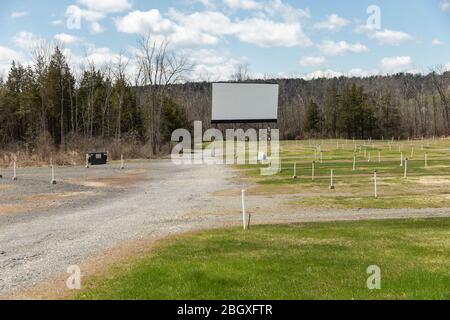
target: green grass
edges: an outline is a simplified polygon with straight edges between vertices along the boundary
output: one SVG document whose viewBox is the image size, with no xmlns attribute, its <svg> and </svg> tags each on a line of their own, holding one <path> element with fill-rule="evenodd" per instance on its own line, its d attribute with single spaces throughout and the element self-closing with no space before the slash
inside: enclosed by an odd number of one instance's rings
<svg viewBox="0 0 450 320">
<path fill-rule="evenodd" d="M 431 219 L 427 220 L 412 220 L 316 223 L 284 225 L 257 226 L 246 232 L 237 228 L 208 231 L 176 237 L 157 246 L 152 254 L 139 258 L 130 264 L 113 268 L 108 278 L 92 279 L 85 290 L 76 298 L 83 299 L 450 299 L 450 219 Z M 366 271 L 369 265 L 378 265 L 381 269 L 381 290 L 368 290 L 366 284 L 368 275 Z"/>
<path fill-rule="evenodd" d="M 384 209 L 407 208 L 427 208 L 450 207 L 450 140 L 434 139 L 411 141 L 396 141 L 389 147 L 391 141 L 379 141 L 325 140 L 299 141 L 280 141 L 281 172 L 273 176 L 262 176 L 259 169 L 267 165 L 256 164 L 235 166 L 242 172 L 241 178 L 250 185 L 257 185 L 249 190 L 249 194 L 261 194 L 273 196 L 289 194 L 297 194 L 299 198 L 288 202 L 299 208 L 313 207 L 322 208 L 377 208 Z M 403 179 L 405 168 L 400 166 L 400 149 L 403 153 L 403 159 L 408 158 L 407 179 Z M 373 173 L 376 169 L 378 177 L 378 199 L 374 199 Z M 333 169 L 335 190 L 329 191 L 331 169 Z M 356 160 L 356 170 L 352 170 L 355 143 L 357 145 Z M 315 180 L 311 179 L 311 165 L 315 160 Z M 428 154 L 428 165 L 425 169 L 425 154 Z M 319 150 L 323 151 L 323 160 L 321 163 Z M 293 179 L 295 162 L 297 179 Z M 380 161 L 378 161 L 378 152 L 380 152 Z M 367 161 L 371 153 L 371 162 Z"/>
</svg>

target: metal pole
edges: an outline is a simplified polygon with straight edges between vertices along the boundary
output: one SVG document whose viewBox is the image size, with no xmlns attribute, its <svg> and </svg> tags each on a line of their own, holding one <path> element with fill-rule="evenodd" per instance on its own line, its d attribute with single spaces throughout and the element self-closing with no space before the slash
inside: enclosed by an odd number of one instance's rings
<svg viewBox="0 0 450 320">
<path fill-rule="evenodd" d="M 374 174 L 374 195 L 376 199 L 378 197 L 377 190 L 377 172 L 375 169 Z"/>
<path fill-rule="evenodd" d="M 13 167 L 13 176 L 12 180 L 16 181 L 17 180 L 16 169 L 16 163 L 14 160 Z"/>
<path fill-rule="evenodd" d="M 404 172 L 404 177 L 406 180 L 407 176 L 407 172 L 408 160 L 406 157 L 405 161 Z"/>
</svg>

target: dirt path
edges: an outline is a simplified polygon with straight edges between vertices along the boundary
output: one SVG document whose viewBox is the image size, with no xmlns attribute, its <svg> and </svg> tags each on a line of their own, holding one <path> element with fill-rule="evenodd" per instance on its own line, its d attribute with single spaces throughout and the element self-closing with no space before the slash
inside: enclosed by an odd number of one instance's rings
<svg viewBox="0 0 450 320">
<path fill-rule="evenodd" d="M 0 288 L 0 295 L 9 295 L 48 280 L 61 274 L 71 265 L 80 265 L 128 242 L 150 239 L 160 239 L 168 235 L 204 228 L 240 224 L 240 189 L 250 187 L 234 184 L 232 169 L 221 166 L 174 166 L 169 160 L 129 164 L 125 173 L 114 167 L 98 167 L 88 172 L 82 168 L 61 169 L 59 173 L 62 180 L 57 189 L 51 189 L 47 180 L 47 168 L 27 170 L 16 185 L 0 189 Z M 450 209 L 408 210 L 300 210 L 286 204 L 296 195 L 280 196 L 248 196 L 247 201 L 248 210 L 254 213 L 253 223 L 271 223 L 415 217 L 450 217 Z M 25 202 L 29 203 L 27 209 L 14 210 L 14 205 L 21 207 Z M 46 195 L 40 206 L 33 206 L 37 199 L 42 200 L 42 194 Z M 8 212 L 2 212 L 2 205 L 10 208 Z M 65 198 L 61 198 L 61 194 L 74 193 Z"/>
</svg>

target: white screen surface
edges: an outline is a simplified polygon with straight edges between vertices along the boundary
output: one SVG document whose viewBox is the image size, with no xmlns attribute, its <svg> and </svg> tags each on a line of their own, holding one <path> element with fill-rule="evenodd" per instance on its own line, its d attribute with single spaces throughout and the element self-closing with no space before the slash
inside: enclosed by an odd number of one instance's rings
<svg viewBox="0 0 450 320">
<path fill-rule="evenodd" d="M 246 121 L 270 120 L 272 121 L 277 119 L 278 109 L 278 96 L 279 88 L 278 84 L 264 84 L 242 83 L 213 83 L 212 98 L 212 122 L 231 121 L 235 122 Z"/>
</svg>

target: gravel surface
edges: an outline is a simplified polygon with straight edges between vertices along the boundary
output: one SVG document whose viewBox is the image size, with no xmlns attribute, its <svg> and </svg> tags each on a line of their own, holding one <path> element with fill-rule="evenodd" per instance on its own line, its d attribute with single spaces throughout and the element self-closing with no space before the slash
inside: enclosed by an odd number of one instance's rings
<svg viewBox="0 0 450 320">
<path fill-rule="evenodd" d="M 64 272 L 68 266 L 78 264 L 126 241 L 154 236 L 158 237 L 205 227 L 240 223 L 240 189 L 244 187 L 233 182 L 234 173 L 232 169 L 222 166 L 175 166 L 168 160 L 128 163 L 126 170 L 119 170 L 116 164 L 86 169 L 79 167 L 57 168 L 57 186 L 50 185 L 50 168 L 36 168 L 18 169 L 18 181 L 12 183 L 7 170 L 3 170 L 4 179 L 0 179 L 0 295 L 7 295 L 50 279 Z M 448 209 L 412 210 L 408 209 L 388 210 L 311 210 L 299 209 L 287 204 L 296 195 L 274 196 L 248 196 L 246 201 L 254 223 L 267 223 L 371 219 L 421 217 L 450 217 Z"/>
</svg>

